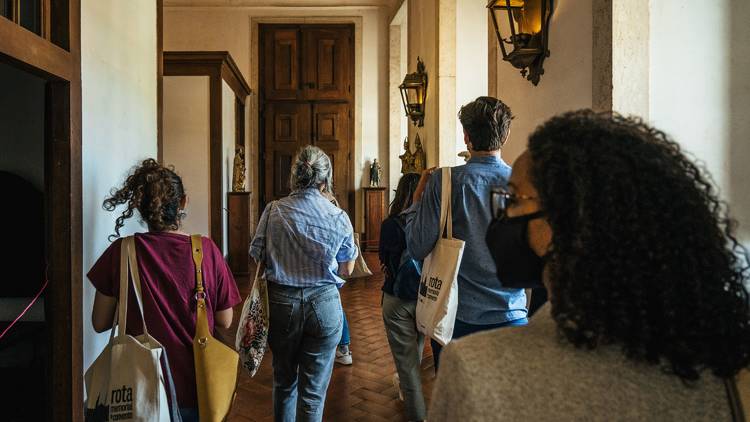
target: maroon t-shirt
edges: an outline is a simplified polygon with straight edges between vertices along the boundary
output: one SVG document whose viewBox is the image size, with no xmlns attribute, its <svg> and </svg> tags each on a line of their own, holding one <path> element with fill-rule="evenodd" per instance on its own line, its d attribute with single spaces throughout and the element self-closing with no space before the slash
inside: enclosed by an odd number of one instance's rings
<svg viewBox="0 0 750 422">
<path fill-rule="evenodd" d="M 145 319 L 150 334 L 165 347 L 174 379 L 179 406 L 183 408 L 197 408 L 197 397 L 192 344 L 195 331 L 196 303 L 194 291 L 196 282 L 190 237 L 174 233 L 155 232 L 135 234 L 135 242 L 141 281 Z M 209 326 L 212 332 L 214 327 L 213 313 L 236 306 L 241 300 L 235 281 L 220 251 L 211 239 L 203 237 L 203 273 Z M 119 298 L 119 281 L 121 238 L 109 246 L 91 269 L 87 276 L 98 291 L 107 296 Z M 129 293 L 127 324 L 127 333 L 131 335 L 142 334 L 142 325 L 131 282 Z"/>
</svg>

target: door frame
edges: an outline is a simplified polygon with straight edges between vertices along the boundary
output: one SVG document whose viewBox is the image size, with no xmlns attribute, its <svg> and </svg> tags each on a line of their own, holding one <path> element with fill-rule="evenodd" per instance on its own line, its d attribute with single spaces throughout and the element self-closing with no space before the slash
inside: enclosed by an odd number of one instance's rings
<svg viewBox="0 0 750 422">
<path fill-rule="evenodd" d="M 82 232 L 81 101 L 80 0 L 42 0 L 42 35 L 37 35 L 0 16 L 0 61 L 8 64 L 46 80 L 45 95 L 44 165 L 45 179 L 45 246 L 49 284 L 46 293 L 45 308 L 50 336 L 49 371 L 50 376 L 45 385 L 50 398 L 50 407 L 47 411 L 48 419 L 56 421 L 83 421 L 82 314 Z"/>
<path fill-rule="evenodd" d="M 357 193 L 361 187 L 356 184 L 358 169 L 363 167 L 365 163 L 361 156 L 363 102 L 359 94 L 362 90 L 363 82 L 363 58 L 362 54 L 363 32 L 363 18 L 359 16 L 325 17 L 297 16 L 283 17 L 258 16 L 250 18 L 251 45 L 250 82 L 255 88 L 260 88 L 260 63 L 262 52 L 260 38 L 260 25 L 266 24 L 311 25 L 347 24 L 354 26 L 351 54 L 353 55 L 353 82 L 350 106 L 352 117 L 350 123 L 350 129 L 353 133 L 350 148 L 351 157 L 350 164 L 350 174 L 351 190 L 349 194 L 349 202 L 353 205 L 351 209 L 351 221 L 355 231 L 360 231 L 363 224 L 363 200 Z M 250 121 L 249 138 L 251 164 L 257 168 L 252 181 L 253 189 L 257 192 L 263 191 L 265 181 L 264 168 L 260 166 L 265 145 L 262 145 L 263 133 L 261 109 L 263 102 L 260 94 L 251 98 L 249 102 L 250 107 L 254 107 L 249 114 L 254 118 Z M 260 194 L 253 199 L 258 202 L 252 206 L 251 212 L 258 211 L 251 219 L 253 223 L 257 223 L 263 210 Z"/>
<path fill-rule="evenodd" d="M 209 76 L 209 82 L 209 192 L 209 201 L 210 237 L 221 248 L 223 244 L 223 225 L 224 217 L 222 202 L 223 198 L 222 179 L 222 161 L 223 157 L 222 146 L 223 135 L 222 130 L 222 81 L 226 81 L 235 95 L 235 145 L 244 145 L 245 123 L 244 117 L 246 100 L 252 92 L 232 57 L 227 51 L 163 51 L 163 76 Z M 158 144 L 159 156 L 163 158 L 163 141 Z"/>
</svg>

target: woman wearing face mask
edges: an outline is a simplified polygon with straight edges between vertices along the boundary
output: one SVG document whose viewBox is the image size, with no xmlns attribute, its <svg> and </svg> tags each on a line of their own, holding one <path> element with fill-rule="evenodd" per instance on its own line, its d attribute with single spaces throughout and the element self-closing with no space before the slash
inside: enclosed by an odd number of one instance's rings
<svg viewBox="0 0 750 422">
<path fill-rule="evenodd" d="M 748 279 L 747 254 L 732 234 L 734 226 L 707 175 L 683 155 L 677 142 L 636 120 L 581 110 L 551 119 L 532 134 L 528 149 L 515 163 L 507 192 L 498 192 L 496 219 L 486 235 L 501 276 L 542 276 L 551 298 L 526 328 L 492 331 L 456 341 L 447 348 L 432 399 L 430 421 L 477 420 L 731 420 L 732 412 L 724 381 L 750 365 L 750 313 L 745 283 Z"/>
</svg>

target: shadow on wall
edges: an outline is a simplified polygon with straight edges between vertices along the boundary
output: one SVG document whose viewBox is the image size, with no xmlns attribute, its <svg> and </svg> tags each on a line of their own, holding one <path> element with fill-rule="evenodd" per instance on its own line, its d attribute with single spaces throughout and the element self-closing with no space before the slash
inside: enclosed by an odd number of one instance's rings
<svg viewBox="0 0 750 422">
<path fill-rule="evenodd" d="M 729 52 L 730 68 L 729 99 L 730 103 L 728 119 L 728 125 L 730 129 L 730 143 L 728 151 L 729 175 L 729 193 L 732 215 L 740 221 L 739 233 L 741 241 L 746 244 L 750 244 L 750 189 L 748 185 L 750 178 L 750 42 L 750 28 L 747 24 L 750 20 L 750 3 L 746 0 L 731 0 L 730 7 L 726 8 L 728 14 L 730 45 Z"/>
</svg>

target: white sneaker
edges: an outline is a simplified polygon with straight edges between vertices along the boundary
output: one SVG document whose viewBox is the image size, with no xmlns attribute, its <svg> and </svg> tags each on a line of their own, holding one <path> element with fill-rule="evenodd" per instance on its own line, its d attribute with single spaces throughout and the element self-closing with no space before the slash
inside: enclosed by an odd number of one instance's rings
<svg viewBox="0 0 750 422">
<path fill-rule="evenodd" d="M 397 388 L 399 400 L 403 402 L 404 401 L 404 397 L 401 389 L 400 388 L 400 379 L 398 373 L 397 373 L 393 375 L 392 379 L 393 385 Z"/>
<path fill-rule="evenodd" d="M 352 365 L 353 361 L 351 352 L 347 346 L 338 346 L 336 352 L 335 362 L 344 365 Z"/>
</svg>

